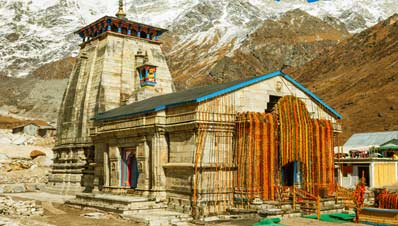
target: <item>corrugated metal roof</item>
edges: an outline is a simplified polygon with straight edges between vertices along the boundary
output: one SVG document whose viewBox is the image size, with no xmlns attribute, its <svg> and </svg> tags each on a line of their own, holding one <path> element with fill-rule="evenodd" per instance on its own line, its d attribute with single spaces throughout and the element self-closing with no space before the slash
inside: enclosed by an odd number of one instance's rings
<svg viewBox="0 0 398 226">
<path fill-rule="evenodd" d="M 377 147 L 389 141 L 394 139 L 398 139 L 398 131 L 390 131 L 386 132 L 382 132 L 364 133 L 358 133 L 351 136 L 344 145 L 343 148 L 344 152 L 348 152 L 350 150 L 360 150 L 364 149 L 365 150 L 369 148 L 370 147 Z"/>
<path fill-rule="evenodd" d="M 398 139 L 393 139 L 391 140 L 390 140 L 380 145 L 381 146 L 394 145 L 398 145 Z"/>
<path fill-rule="evenodd" d="M 279 71 L 277 71 L 261 76 L 248 78 L 243 80 L 238 80 L 220 84 L 203 87 L 195 88 L 183 91 L 157 96 L 127 105 L 105 112 L 98 114 L 95 118 L 95 120 L 109 120 L 122 118 L 140 114 L 159 111 L 168 107 L 193 103 L 197 103 L 222 95 L 248 86 L 277 76 L 282 76 L 323 106 L 328 110 L 337 118 L 342 118 L 342 116 L 332 108 L 325 103 L 318 97 L 292 78 L 290 76 Z"/>
</svg>

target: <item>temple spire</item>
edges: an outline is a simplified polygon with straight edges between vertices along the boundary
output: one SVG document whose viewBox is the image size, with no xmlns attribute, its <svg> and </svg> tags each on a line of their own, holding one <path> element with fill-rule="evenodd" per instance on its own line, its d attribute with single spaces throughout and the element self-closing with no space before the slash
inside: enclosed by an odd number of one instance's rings
<svg viewBox="0 0 398 226">
<path fill-rule="evenodd" d="M 125 19 L 126 18 L 126 14 L 124 10 L 124 7 L 123 0 L 119 0 L 119 9 L 117 13 L 116 14 L 117 17 L 121 19 Z"/>
</svg>

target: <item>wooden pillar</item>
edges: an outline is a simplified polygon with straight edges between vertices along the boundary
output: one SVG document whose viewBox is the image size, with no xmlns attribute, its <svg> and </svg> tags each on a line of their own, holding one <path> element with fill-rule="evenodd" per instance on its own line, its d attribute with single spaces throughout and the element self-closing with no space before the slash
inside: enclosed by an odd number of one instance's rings
<svg viewBox="0 0 398 226">
<path fill-rule="evenodd" d="M 161 32 L 160 31 L 156 31 L 155 41 L 158 41 L 159 39 L 160 34 L 161 36 Z"/>
<path fill-rule="evenodd" d="M 132 35 L 132 32 L 131 25 L 128 26 L 127 35 L 130 36 Z"/>
<path fill-rule="evenodd" d="M 150 35 L 151 31 L 149 28 L 148 31 L 146 35 L 146 39 L 151 39 Z"/>
<path fill-rule="evenodd" d="M 111 19 L 109 19 L 105 22 L 107 22 L 107 31 L 111 31 Z"/>
</svg>

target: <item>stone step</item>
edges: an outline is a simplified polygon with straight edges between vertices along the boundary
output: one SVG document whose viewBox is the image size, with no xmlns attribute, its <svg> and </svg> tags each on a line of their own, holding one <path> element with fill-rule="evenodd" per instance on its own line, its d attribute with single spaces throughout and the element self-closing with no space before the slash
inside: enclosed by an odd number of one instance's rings
<svg viewBox="0 0 398 226">
<path fill-rule="evenodd" d="M 122 213 L 126 210 L 127 210 L 127 207 L 125 206 L 121 206 L 114 204 L 115 205 L 110 205 L 97 202 L 91 202 L 89 203 L 84 200 L 78 199 L 73 199 L 65 202 L 66 205 L 75 207 L 80 208 L 93 208 L 109 212 Z"/>
<path fill-rule="evenodd" d="M 344 208 L 344 206 L 339 204 L 338 204 L 336 205 L 326 206 L 322 206 L 322 205 L 319 207 L 323 210 L 324 209 L 337 209 Z M 298 204 L 298 208 L 303 209 L 303 208 L 312 209 L 317 209 L 317 206 L 315 205 L 304 205 L 300 204 L 299 206 Z"/>
<path fill-rule="evenodd" d="M 147 201 L 143 202 L 132 202 L 128 204 L 129 209 L 130 208 L 134 208 L 138 207 L 147 206 L 159 205 L 163 204 L 160 202 L 150 201 Z"/>
<path fill-rule="evenodd" d="M 162 209 L 166 209 L 167 208 L 167 204 L 161 203 L 151 203 L 153 204 L 149 204 L 141 206 L 135 205 L 137 206 L 128 206 L 126 210 L 123 212 L 135 213 L 139 213 L 148 210 Z"/>
<path fill-rule="evenodd" d="M 334 208 L 321 208 L 321 213 L 332 213 L 343 212 L 344 210 L 344 208 L 342 207 L 338 207 Z M 316 213 L 316 208 L 300 208 L 300 210 L 304 213 Z"/>
<path fill-rule="evenodd" d="M 319 213 L 324 214 L 328 214 L 341 213 L 345 211 L 344 209 L 334 209 L 332 210 L 321 210 L 321 212 Z M 303 216 L 307 216 L 316 214 L 316 211 L 301 211 L 303 212 Z"/>
<path fill-rule="evenodd" d="M 158 203 L 149 199 L 145 197 L 124 195 L 117 195 L 89 193 L 90 194 L 80 194 L 76 195 L 76 198 L 68 201 L 65 204 L 82 208 L 88 207 L 122 214 L 129 210 L 132 213 L 136 213 L 141 212 L 147 210 L 158 210 L 167 208 L 167 205 L 163 203 Z"/>
<path fill-rule="evenodd" d="M 93 193 L 81 193 L 83 194 L 78 194 L 77 193 L 76 198 L 86 200 L 91 200 L 107 202 L 125 204 L 127 205 L 133 202 L 145 202 L 149 201 L 149 199 L 145 197 L 138 196 L 120 195 L 99 194 Z"/>
</svg>

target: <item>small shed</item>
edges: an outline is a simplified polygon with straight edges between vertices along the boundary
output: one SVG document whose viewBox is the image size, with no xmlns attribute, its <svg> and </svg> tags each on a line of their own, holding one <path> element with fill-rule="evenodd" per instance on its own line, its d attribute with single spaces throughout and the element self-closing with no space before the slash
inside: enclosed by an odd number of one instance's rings
<svg viewBox="0 0 398 226">
<path fill-rule="evenodd" d="M 56 128 L 52 126 L 43 126 L 38 129 L 38 135 L 42 137 L 55 137 L 56 133 Z"/>
<path fill-rule="evenodd" d="M 25 124 L 15 127 L 12 129 L 12 133 L 16 134 L 17 133 L 21 133 L 33 136 L 36 136 L 38 133 L 38 129 L 39 131 L 40 126 L 35 123 L 28 123 L 26 124 Z"/>
<path fill-rule="evenodd" d="M 366 180 L 366 185 L 372 188 L 379 188 L 394 187 L 398 185 L 398 131 L 390 131 L 386 132 L 359 133 L 352 135 L 343 147 L 343 153 L 350 153 L 350 155 L 340 158 L 335 158 L 335 167 L 337 172 L 339 184 L 344 187 L 349 187 L 354 188 L 361 178 L 363 173 Z"/>
<path fill-rule="evenodd" d="M 384 132 L 380 132 L 362 133 L 358 133 L 351 136 L 344 145 L 343 148 L 343 152 L 345 153 L 349 153 L 349 151 L 368 151 L 370 148 L 375 147 L 379 147 L 385 143 L 389 141 L 394 139 L 398 139 L 398 131 L 388 131 Z"/>
<path fill-rule="evenodd" d="M 15 134 L 18 133 L 22 133 L 27 135 L 34 136 L 48 137 L 55 136 L 56 132 L 56 128 L 43 121 L 37 120 L 34 121 L 30 121 L 26 123 L 13 128 L 11 132 Z"/>
</svg>

